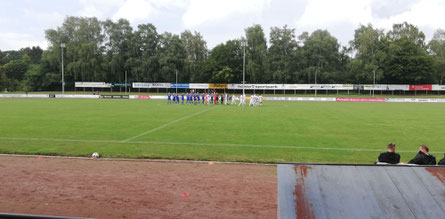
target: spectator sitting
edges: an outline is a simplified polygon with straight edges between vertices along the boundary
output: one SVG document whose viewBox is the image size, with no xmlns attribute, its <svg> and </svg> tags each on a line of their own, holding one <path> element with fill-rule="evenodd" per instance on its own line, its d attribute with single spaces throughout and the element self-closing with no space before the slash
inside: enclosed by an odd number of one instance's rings
<svg viewBox="0 0 445 219">
<path fill-rule="evenodd" d="M 387 147 L 388 147 L 388 151 L 384 153 L 381 153 L 378 158 L 378 162 L 382 162 L 392 164 L 396 164 L 400 162 L 400 155 L 396 153 L 395 154 L 395 149 L 396 145 L 393 143 L 389 143 Z"/>
<path fill-rule="evenodd" d="M 439 165 L 445 165 L 445 155 L 444 158 L 439 161 L 438 164 Z"/>
<path fill-rule="evenodd" d="M 413 159 L 409 161 L 410 164 L 427 165 L 436 165 L 436 159 L 433 155 L 429 155 L 429 149 L 427 145 L 422 145 L 419 147 L 419 151 L 418 153 Z"/>
</svg>

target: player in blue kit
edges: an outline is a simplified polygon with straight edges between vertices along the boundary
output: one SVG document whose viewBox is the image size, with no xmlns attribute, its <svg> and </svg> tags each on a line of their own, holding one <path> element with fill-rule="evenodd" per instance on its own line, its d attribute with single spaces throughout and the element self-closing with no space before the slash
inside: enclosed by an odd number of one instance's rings
<svg viewBox="0 0 445 219">
<path fill-rule="evenodd" d="M 184 104 L 184 93 L 182 93 L 181 96 L 182 104 Z"/>
<path fill-rule="evenodd" d="M 171 104 L 171 93 L 168 93 L 168 104 Z"/>
<path fill-rule="evenodd" d="M 201 97 L 202 97 L 202 104 L 204 104 L 205 97 L 205 93 L 203 93 Z"/>
<path fill-rule="evenodd" d="M 196 104 L 199 104 L 200 102 L 200 96 L 198 92 L 196 95 L 196 100 L 197 98 Z"/>
</svg>

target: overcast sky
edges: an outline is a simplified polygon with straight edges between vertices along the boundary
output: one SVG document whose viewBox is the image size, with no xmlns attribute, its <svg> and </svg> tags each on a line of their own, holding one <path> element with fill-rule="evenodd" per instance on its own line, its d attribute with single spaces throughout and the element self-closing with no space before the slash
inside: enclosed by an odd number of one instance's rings
<svg viewBox="0 0 445 219">
<path fill-rule="evenodd" d="M 287 25 L 291 28 L 295 28 L 297 36 L 305 31 L 311 32 L 317 29 L 326 29 L 339 40 L 342 45 L 346 45 L 353 38 L 354 30 L 361 24 L 371 23 L 376 27 L 387 30 L 391 28 L 392 24 L 406 21 L 419 27 L 426 35 L 428 41 L 432 38 L 434 31 L 439 28 L 445 29 L 445 0 L 1 0 L 0 15 L 0 50 L 15 50 L 25 47 L 38 45 L 46 50 L 48 44 L 44 36 L 44 30 L 60 26 L 66 16 L 95 16 L 101 20 L 125 18 L 129 20 L 134 28 L 140 23 L 153 23 L 157 28 L 159 33 L 166 31 L 175 33 L 179 33 L 186 29 L 200 32 L 204 37 L 210 49 L 219 44 L 231 39 L 240 38 L 244 33 L 245 28 L 254 24 L 262 24 L 267 37 L 271 27 Z"/>
</svg>

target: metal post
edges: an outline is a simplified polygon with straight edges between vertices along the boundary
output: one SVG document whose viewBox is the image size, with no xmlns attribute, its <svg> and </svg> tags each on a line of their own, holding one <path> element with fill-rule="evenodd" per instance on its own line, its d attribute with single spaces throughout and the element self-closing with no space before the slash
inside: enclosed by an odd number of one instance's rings
<svg viewBox="0 0 445 219">
<path fill-rule="evenodd" d="M 373 98 L 375 96 L 375 92 L 376 80 L 375 70 L 373 70 L 373 74 L 374 78 L 373 80 L 374 84 L 373 89 Z"/>
<path fill-rule="evenodd" d="M 177 88 L 178 90 L 178 72 L 176 69 L 176 95 L 178 93 Z"/>
<path fill-rule="evenodd" d="M 243 95 L 245 95 L 245 66 L 246 50 L 246 44 L 247 44 L 244 40 L 242 43 L 244 53 L 243 56 Z"/>
<path fill-rule="evenodd" d="M 127 93 L 127 71 L 125 71 L 125 93 Z"/>
<path fill-rule="evenodd" d="M 63 43 L 59 46 L 61 46 L 61 50 L 62 62 L 62 94 L 64 94 L 64 84 L 65 86 L 64 77 L 64 54 L 63 52 L 65 51 L 63 51 L 65 47 L 65 44 Z"/>
<path fill-rule="evenodd" d="M 315 73 L 315 86 L 314 84 L 315 92 L 315 96 L 317 96 L 317 79 L 318 67 Z"/>
</svg>

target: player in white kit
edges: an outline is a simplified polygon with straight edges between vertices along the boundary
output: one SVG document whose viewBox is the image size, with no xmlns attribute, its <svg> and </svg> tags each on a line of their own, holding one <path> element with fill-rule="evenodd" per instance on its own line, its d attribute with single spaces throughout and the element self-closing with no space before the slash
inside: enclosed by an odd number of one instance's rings
<svg viewBox="0 0 445 219">
<path fill-rule="evenodd" d="M 254 106 L 254 95 L 251 95 L 249 103 L 249 106 Z"/>
</svg>

